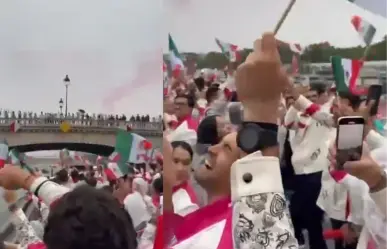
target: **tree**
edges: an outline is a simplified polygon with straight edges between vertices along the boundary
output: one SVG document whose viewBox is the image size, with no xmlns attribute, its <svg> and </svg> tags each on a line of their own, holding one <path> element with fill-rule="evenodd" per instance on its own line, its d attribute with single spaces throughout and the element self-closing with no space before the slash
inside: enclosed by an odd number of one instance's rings
<svg viewBox="0 0 387 249">
<path fill-rule="evenodd" d="M 356 59 L 362 58 L 365 48 L 360 46 L 347 48 L 340 48 L 332 46 L 327 42 L 323 42 L 316 44 L 312 44 L 305 48 L 305 52 L 301 56 L 301 62 L 306 63 L 323 63 L 329 62 L 330 57 L 334 55 L 338 55 L 345 58 Z M 197 67 L 200 68 L 213 68 L 222 69 L 229 64 L 228 63 L 227 58 L 222 53 L 213 51 L 206 54 L 185 53 L 185 56 L 196 59 Z M 387 34 L 382 41 L 371 46 L 367 59 L 369 61 L 382 60 L 386 60 Z M 290 50 L 288 46 L 282 44 L 279 48 L 279 52 L 283 63 L 287 64 L 291 63 L 293 54 Z M 252 50 L 248 48 L 243 48 L 240 52 L 243 61 Z"/>
</svg>

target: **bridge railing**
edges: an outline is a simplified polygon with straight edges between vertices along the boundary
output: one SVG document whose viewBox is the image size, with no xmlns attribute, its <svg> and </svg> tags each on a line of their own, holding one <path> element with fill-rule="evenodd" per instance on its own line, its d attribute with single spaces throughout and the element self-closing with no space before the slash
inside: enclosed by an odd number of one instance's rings
<svg viewBox="0 0 387 249">
<path fill-rule="evenodd" d="M 58 118 L 50 117 L 48 118 L 17 118 L 13 119 L 9 118 L 0 118 L 0 126 L 8 126 L 15 122 L 19 124 L 21 128 L 24 126 L 28 127 L 35 126 L 58 126 L 64 121 L 68 122 L 71 126 L 91 127 L 111 127 L 109 128 L 118 127 L 123 127 L 128 126 L 134 130 L 139 130 L 162 131 L 162 122 L 151 122 L 135 121 L 113 120 L 77 118 Z"/>
</svg>

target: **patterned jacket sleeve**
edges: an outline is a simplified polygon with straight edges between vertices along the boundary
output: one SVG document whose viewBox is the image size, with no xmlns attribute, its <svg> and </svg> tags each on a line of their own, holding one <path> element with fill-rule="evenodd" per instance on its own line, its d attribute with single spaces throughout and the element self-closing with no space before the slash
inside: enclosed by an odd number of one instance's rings
<svg viewBox="0 0 387 249">
<path fill-rule="evenodd" d="M 322 109 L 320 105 L 313 103 L 302 95 L 301 94 L 294 104 L 295 108 L 308 115 L 320 123 L 326 126 L 331 127 L 334 125 L 334 122 L 332 114 L 326 110 Z"/>
<path fill-rule="evenodd" d="M 37 236 L 33 228 L 30 224 L 27 217 L 26 216 L 22 209 L 19 208 L 12 212 L 11 218 L 11 222 L 14 224 L 16 232 L 16 241 L 18 241 L 19 247 L 22 248 L 26 247 L 30 244 L 41 242 L 41 241 Z"/>
<path fill-rule="evenodd" d="M 278 158 L 272 157 L 263 157 L 260 152 L 256 152 L 245 157 L 239 160 L 232 165 L 231 172 L 231 183 L 233 206 L 233 240 L 235 249 L 254 248 L 277 249 L 295 249 L 299 247 L 295 238 L 293 228 L 287 207 L 282 185 L 279 162 Z"/>
<path fill-rule="evenodd" d="M 49 212 L 49 207 L 41 201 L 40 200 L 39 198 L 34 195 L 32 195 L 32 202 L 35 207 L 40 211 L 41 218 L 41 222 L 44 224 L 46 224 Z"/>
</svg>

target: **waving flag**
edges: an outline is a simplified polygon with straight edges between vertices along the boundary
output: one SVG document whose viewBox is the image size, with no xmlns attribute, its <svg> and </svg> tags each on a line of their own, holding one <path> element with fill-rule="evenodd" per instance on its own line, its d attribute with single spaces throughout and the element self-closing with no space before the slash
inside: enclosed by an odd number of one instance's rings
<svg viewBox="0 0 387 249">
<path fill-rule="evenodd" d="M 0 143 L 0 169 L 3 168 L 6 163 L 7 159 L 8 159 L 8 155 L 9 149 L 7 141 L 4 138 Z"/>
<path fill-rule="evenodd" d="M 11 164 L 15 165 L 19 165 L 21 168 L 26 170 L 30 172 L 30 173 L 34 173 L 34 169 L 25 163 L 25 159 L 26 157 L 24 153 L 20 153 L 18 150 L 14 149 L 13 149 L 9 151 L 9 159 L 11 163 Z"/>
<path fill-rule="evenodd" d="M 228 58 L 230 62 L 235 62 L 240 59 L 240 55 L 238 52 L 238 46 L 233 44 L 224 42 L 216 38 L 215 37 L 215 41 L 221 50 L 224 55 Z"/>
<path fill-rule="evenodd" d="M 128 168 L 125 164 L 112 162 L 109 162 L 106 166 L 105 165 L 104 172 L 106 176 L 109 181 L 114 180 L 116 180 L 122 177 L 128 173 Z"/>
<path fill-rule="evenodd" d="M 359 88 L 358 83 L 358 77 L 361 69 L 363 65 L 363 61 L 359 60 L 355 60 L 342 58 L 338 56 L 332 56 L 331 59 L 332 68 L 335 81 L 336 85 L 337 91 L 343 91 L 350 92 L 356 95 L 360 95 L 364 94 L 364 90 Z"/>
<path fill-rule="evenodd" d="M 168 38 L 169 40 L 169 59 L 171 66 L 172 72 L 174 77 L 177 78 L 179 77 L 181 72 L 184 70 L 184 66 L 183 62 L 182 57 L 179 52 L 173 40 L 171 35 L 169 34 Z"/>
<path fill-rule="evenodd" d="M 351 20 L 351 22 L 363 41 L 364 41 L 367 46 L 369 46 L 372 42 L 374 36 L 376 32 L 376 28 L 371 24 L 359 16 L 353 16 Z"/>
</svg>

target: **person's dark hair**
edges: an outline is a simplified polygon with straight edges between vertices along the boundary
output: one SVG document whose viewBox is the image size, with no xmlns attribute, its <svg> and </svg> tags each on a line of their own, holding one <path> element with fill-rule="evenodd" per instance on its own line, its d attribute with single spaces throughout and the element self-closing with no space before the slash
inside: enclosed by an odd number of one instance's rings
<svg viewBox="0 0 387 249">
<path fill-rule="evenodd" d="M 351 107 L 356 110 L 357 109 L 359 108 L 361 104 L 365 99 L 363 96 L 355 95 L 349 92 L 345 91 L 339 91 L 338 94 L 339 97 L 343 99 L 347 99 L 348 100 Z"/>
<path fill-rule="evenodd" d="M 1 240 L 0 243 L 0 249 L 5 249 L 6 248 L 4 242 L 4 240 Z"/>
<path fill-rule="evenodd" d="M 56 178 L 59 184 L 60 183 L 64 183 L 68 182 L 69 178 L 69 177 L 68 173 L 66 169 L 62 169 L 56 173 Z"/>
<path fill-rule="evenodd" d="M 73 180 L 79 180 L 80 175 L 78 171 L 76 170 L 72 170 L 74 171 L 71 171 L 70 175 Z"/>
<path fill-rule="evenodd" d="M 161 177 L 154 180 L 152 184 L 153 187 L 156 193 L 160 195 L 161 194 L 163 194 L 163 177 L 161 174 Z"/>
<path fill-rule="evenodd" d="M 50 209 L 50 213 L 44 231 L 43 241 L 48 249 L 84 249 L 88 248 L 97 249 L 137 249 L 136 233 L 134 229 L 132 221 L 128 213 L 122 208 L 120 204 L 109 192 L 83 185 L 66 194 L 56 202 L 55 206 Z"/>
<path fill-rule="evenodd" d="M 209 87 L 206 92 L 205 96 L 208 103 L 210 103 L 212 99 L 212 98 L 216 97 L 219 91 L 219 88 L 213 85 Z"/>
<path fill-rule="evenodd" d="M 179 98 L 183 98 L 187 99 L 188 106 L 191 108 L 194 108 L 195 104 L 195 100 L 194 96 L 193 96 L 189 94 L 178 94 L 175 98 L 175 99 Z"/>
<path fill-rule="evenodd" d="M 317 95 L 319 96 L 327 92 L 327 85 L 325 83 L 321 82 L 317 82 L 312 84 L 311 83 L 310 90 L 315 91 L 316 91 Z"/>
<path fill-rule="evenodd" d="M 206 144 L 213 145 L 218 144 L 220 140 L 219 135 L 217 129 L 217 119 L 216 121 L 217 116 L 215 115 L 211 115 L 213 116 L 208 116 L 203 119 L 202 120 L 199 125 L 197 131 L 197 143 L 200 144 Z"/>
<path fill-rule="evenodd" d="M 203 77 L 199 77 L 195 79 L 194 78 L 194 82 L 198 90 L 201 91 L 204 89 L 205 85 L 205 81 Z"/>
<path fill-rule="evenodd" d="M 85 180 L 86 180 L 85 175 L 82 173 L 79 174 L 79 179 L 80 181 Z"/>
<path fill-rule="evenodd" d="M 107 192 L 112 194 L 114 189 L 113 188 L 112 186 L 108 185 L 101 187 L 101 190 L 107 191 Z"/>
<path fill-rule="evenodd" d="M 180 147 L 181 148 L 187 151 L 190 155 L 191 159 L 193 158 L 193 150 L 189 144 L 187 142 L 183 141 L 173 141 L 171 144 L 172 148 L 175 149 Z"/>
<path fill-rule="evenodd" d="M 89 177 L 87 178 L 86 179 L 86 183 L 91 186 L 94 187 L 96 187 L 97 183 L 97 179 L 94 177 Z"/>
</svg>

